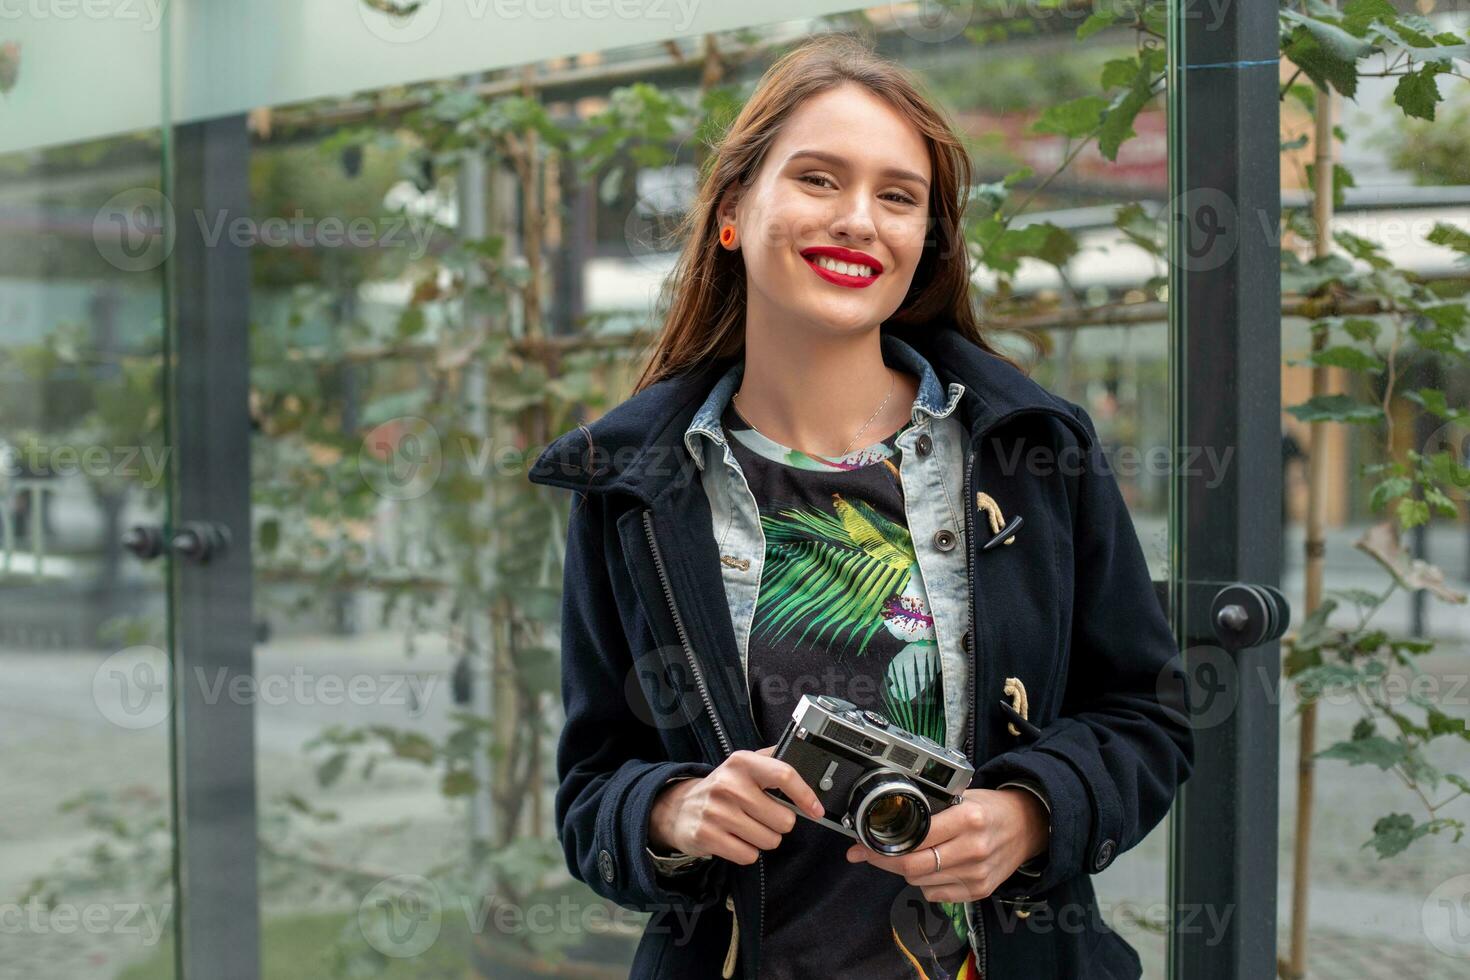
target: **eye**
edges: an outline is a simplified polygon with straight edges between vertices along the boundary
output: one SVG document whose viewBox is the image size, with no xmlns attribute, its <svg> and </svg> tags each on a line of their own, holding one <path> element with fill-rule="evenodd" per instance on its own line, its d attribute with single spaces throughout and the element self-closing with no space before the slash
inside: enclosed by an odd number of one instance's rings
<svg viewBox="0 0 1470 980">
<path fill-rule="evenodd" d="M 824 184 L 832 184 L 832 180 L 822 173 L 804 173 L 796 178 L 805 184 L 809 184 L 813 187 L 819 187 Z M 887 191 L 882 198 L 894 198 L 901 204 L 908 204 L 908 206 L 916 206 L 920 203 L 901 191 Z"/>
</svg>

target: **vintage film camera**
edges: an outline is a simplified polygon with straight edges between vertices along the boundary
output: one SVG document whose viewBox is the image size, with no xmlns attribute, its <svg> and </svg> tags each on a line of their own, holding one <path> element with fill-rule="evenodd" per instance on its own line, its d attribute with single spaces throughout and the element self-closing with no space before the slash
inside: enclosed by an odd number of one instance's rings
<svg viewBox="0 0 1470 980">
<path fill-rule="evenodd" d="M 772 755 L 794 767 L 823 803 L 824 815 L 816 819 L 793 803 L 779 789 L 766 789 L 767 794 L 800 815 L 860 841 L 874 851 L 886 855 L 901 855 L 915 849 L 927 835 L 932 815 L 960 802 L 975 773 L 965 756 L 926 737 L 903 730 L 876 711 L 857 708 L 853 703 L 830 695 L 802 696 Z"/>
</svg>

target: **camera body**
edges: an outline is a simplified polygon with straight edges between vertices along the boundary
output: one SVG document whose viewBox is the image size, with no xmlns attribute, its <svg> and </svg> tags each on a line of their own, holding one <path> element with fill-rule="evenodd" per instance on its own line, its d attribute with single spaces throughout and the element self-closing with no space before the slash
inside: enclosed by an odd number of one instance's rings
<svg viewBox="0 0 1470 980">
<path fill-rule="evenodd" d="M 792 766 L 824 805 L 824 815 L 816 819 L 789 800 L 779 789 L 766 789 L 767 794 L 798 814 L 857 840 L 881 854 L 898 855 L 915 849 L 927 835 L 931 815 L 961 802 L 975 770 L 963 754 L 898 727 L 877 711 L 857 708 L 853 703 L 830 695 L 802 695 L 772 755 Z"/>
</svg>

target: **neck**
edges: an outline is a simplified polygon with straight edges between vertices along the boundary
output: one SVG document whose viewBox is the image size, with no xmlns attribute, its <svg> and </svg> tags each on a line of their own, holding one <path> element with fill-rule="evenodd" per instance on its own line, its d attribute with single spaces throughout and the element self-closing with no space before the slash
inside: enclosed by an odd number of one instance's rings
<svg viewBox="0 0 1470 980">
<path fill-rule="evenodd" d="M 832 456 L 882 440 L 909 420 L 919 380 L 901 369 L 889 368 L 883 360 L 878 326 L 844 335 L 824 334 L 811 329 L 771 327 L 772 320 L 763 320 L 764 328 L 747 322 L 743 375 L 737 405 L 739 413 L 767 437 L 783 445 L 811 454 Z"/>
</svg>

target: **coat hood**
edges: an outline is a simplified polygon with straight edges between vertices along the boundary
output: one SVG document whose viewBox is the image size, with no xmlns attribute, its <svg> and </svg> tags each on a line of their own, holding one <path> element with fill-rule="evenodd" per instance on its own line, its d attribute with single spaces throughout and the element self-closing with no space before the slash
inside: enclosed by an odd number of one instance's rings
<svg viewBox="0 0 1470 980">
<path fill-rule="evenodd" d="M 699 479 L 698 468 L 683 443 L 683 434 L 712 387 L 736 359 L 722 358 L 649 386 L 595 419 L 557 437 L 536 460 L 527 475 L 531 482 L 589 493 L 629 493 L 649 503 L 660 494 Z M 1052 414 L 1071 426 L 1085 449 L 1093 439 L 1071 403 L 1050 392 L 999 357 L 986 352 L 950 326 L 899 327 L 885 325 L 881 329 L 908 343 L 930 362 L 943 387 L 956 380 L 966 387 L 958 410 L 972 436 L 1013 415 L 1033 411 Z"/>
</svg>

